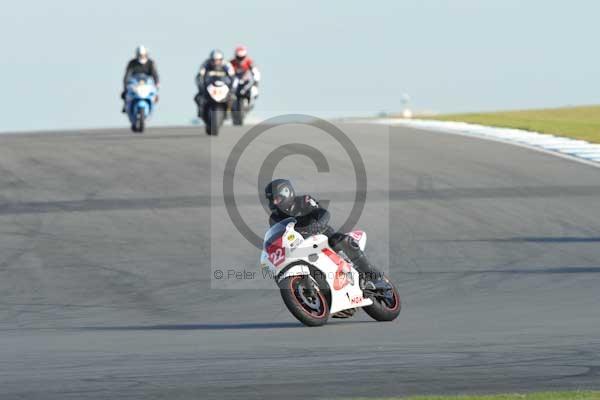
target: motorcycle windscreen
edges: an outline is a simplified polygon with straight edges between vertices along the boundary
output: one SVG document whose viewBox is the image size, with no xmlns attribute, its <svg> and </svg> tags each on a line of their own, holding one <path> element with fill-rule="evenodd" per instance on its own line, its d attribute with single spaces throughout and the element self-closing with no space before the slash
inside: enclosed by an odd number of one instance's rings
<svg viewBox="0 0 600 400">
<path fill-rule="evenodd" d="M 147 98 L 152 97 L 150 96 L 154 94 L 154 87 L 151 85 L 144 83 L 139 83 L 135 88 L 135 93 L 141 98 Z"/>
<path fill-rule="evenodd" d="M 138 73 L 128 78 L 127 82 L 127 86 L 135 86 L 141 83 L 143 84 L 147 84 L 152 86 L 156 86 L 155 85 L 154 79 L 150 76 L 145 74 Z"/>
<path fill-rule="evenodd" d="M 287 230 L 287 226 L 291 223 L 296 224 L 297 220 L 291 217 L 283 220 L 273 225 L 266 233 L 264 238 L 263 249 L 265 251 L 282 237 Z"/>
</svg>

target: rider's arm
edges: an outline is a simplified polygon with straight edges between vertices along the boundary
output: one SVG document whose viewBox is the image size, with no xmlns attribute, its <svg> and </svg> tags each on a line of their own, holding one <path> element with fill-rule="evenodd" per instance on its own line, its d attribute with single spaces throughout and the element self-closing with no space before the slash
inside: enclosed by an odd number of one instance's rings
<svg viewBox="0 0 600 400">
<path fill-rule="evenodd" d="M 296 217 L 297 221 L 296 230 L 306 238 L 318 234 L 323 234 L 329 237 L 331 235 L 336 232 L 328 225 L 329 219 L 329 212 L 322 208 L 317 208 L 309 214 L 304 216 Z"/>
<path fill-rule="evenodd" d="M 255 83 L 257 84 L 260 82 L 261 76 L 260 72 L 257 67 L 253 66 L 251 70 L 252 71 L 252 75 Z"/>
<path fill-rule="evenodd" d="M 330 214 L 325 208 L 320 208 L 314 212 L 315 218 L 315 222 L 314 231 L 329 237 L 336 232 L 329 225 L 330 218 Z"/>
<path fill-rule="evenodd" d="M 129 79 L 133 66 L 134 60 L 131 60 L 127 65 L 123 80 L 123 86 L 126 87 L 127 85 L 127 80 Z"/>
<path fill-rule="evenodd" d="M 318 202 L 312 197 L 308 195 L 305 195 L 302 200 L 300 209 L 298 210 L 299 220 L 302 219 L 303 224 L 303 235 L 308 234 L 308 235 L 323 234 L 327 236 L 335 232 L 328 224 L 330 219 L 330 213 L 324 208 L 320 207 Z"/>
<path fill-rule="evenodd" d="M 314 212 L 315 216 L 316 219 L 319 225 L 324 228 L 329 226 L 328 225 L 330 220 L 330 214 L 327 209 L 322 208 L 320 208 Z"/>
<path fill-rule="evenodd" d="M 151 74 L 157 86 L 160 84 L 159 79 L 159 75 L 155 64 L 153 60 L 149 60 L 149 61 L 151 64 L 150 66 L 151 70 Z"/>
<path fill-rule="evenodd" d="M 204 80 L 206 73 L 207 69 L 206 64 L 207 66 L 207 62 L 204 62 L 200 67 L 200 68 L 197 75 L 196 76 L 196 84 L 199 89 L 203 89 L 204 87 Z"/>
<path fill-rule="evenodd" d="M 230 78 L 234 78 L 235 76 L 235 70 L 232 64 L 228 62 L 225 67 L 225 69 Z"/>
<path fill-rule="evenodd" d="M 259 70 L 256 66 L 256 65 L 252 59 L 250 59 L 249 62 L 249 69 L 252 75 L 254 83 L 256 84 L 260 81 L 261 77 L 260 71 Z"/>
</svg>

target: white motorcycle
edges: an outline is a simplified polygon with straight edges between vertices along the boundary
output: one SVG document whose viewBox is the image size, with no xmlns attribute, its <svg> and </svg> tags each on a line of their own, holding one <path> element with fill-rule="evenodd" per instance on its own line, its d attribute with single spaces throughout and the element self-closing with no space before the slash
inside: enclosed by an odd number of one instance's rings
<svg viewBox="0 0 600 400">
<path fill-rule="evenodd" d="M 396 319 L 401 309 L 401 301 L 397 290 L 391 281 L 386 277 L 375 282 L 361 280 L 358 272 L 349 260 L 342 253 L 338 254 L 329 246 L 328 237 L 320 234 L 305 238 L 295 230 L 296 219 L 288 218 L 270 227 L 265 235 L 260 264 L 277 282 L 284 302 L 289 310 L 299 321 L 308 326 L 320 326 L 325 324 L 330 316 L 344 318 L 352 316 L 358 308 L 363 308 L 367 314 L 377 321 L 390 321 Z M 366 245 L 366 232 L 356 230 L 348 234 L 358 242 L 362 251 Z"/>
<path fill-rule="evenodd" d="M 244 125 L 244 120 L 248 113 L 251 111 L 258 96 L 258 89 L 254 82 L 256 82 L 254 74 L 251 70 L 246 72 L 236 77 L 233 84 L 232 91 L 235 94 L 233 99 L 231 112 L 233 124 L 239 126 Z"/>
</svg>

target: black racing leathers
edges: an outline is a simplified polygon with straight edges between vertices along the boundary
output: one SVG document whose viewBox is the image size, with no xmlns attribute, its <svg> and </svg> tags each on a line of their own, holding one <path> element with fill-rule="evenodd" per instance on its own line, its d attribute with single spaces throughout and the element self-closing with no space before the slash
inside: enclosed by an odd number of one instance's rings
<svg viewBox="0 0 600 400">
<path fill-rule="evenodd" d="M 131 77 L 137 74 L 144 74 L 152 77 L 157 85 L 159 85 L 159 76 L 154 62 L 152 59 L 148 59 L 145 63 L 141 63 L 137 58 L 133 58 L 127 65 L 126 70 L 123 80 L 123 89 L 121 94 L 121 98 L 125 101 L 127 82 L 127 80 Z"/>
<path fill-rule="evenodd" d="M 154 62 L 152 59 L 148 59 L 145 63 L 141 63 L 136 57 L 128 63 L 124 77 L 123 84 L 124 88 L 127 84 L 127 80 L 132 76 L 138 74 L 144 74 L 152 77 L 157 85 L 159 85 L 159 76 Z"/>
<path fill-rule="evenodd" d="M 361 274 L 367 280 L 374 280 L 381 279 L 381 273 L 369 263 L 364 253 L 360 248 L 358 243 L 351 237 L 343 233 L 337 232 L 329 225 L 330 215 L 328 211 L 320 206 L 316 200 L 307 194 L 303 196 L 297 196 L 293 205 L 288 213 L 284 213 L 278 210 L 272 213 L 269 221 L 271 226 L 278 222 L 290 217 L 295 218 L 297 222 L 295 226 L 296 231 L 305 237 L 320 234 L 326 235 L 329 239 L 329 244 L 334 250 L 338 252 L 342 251 L 350 260 Z"/>
<path fill-rule="evenodd" d="M 198 116 L 202 118 L 202 112 L 205 102 L 206 93 L 205 92 L 206 80 L 211 77 L 222 77 L 226 83 L 230 88 L 233 81 L 234 75 L 233 67 L 228 63 L 215 66 L 210 59 L 203 62 L 196 77 L 196 84 L 198 88 L 198 93 L 195 95 L 194 100 L 198 107 Z"/>
</svg>

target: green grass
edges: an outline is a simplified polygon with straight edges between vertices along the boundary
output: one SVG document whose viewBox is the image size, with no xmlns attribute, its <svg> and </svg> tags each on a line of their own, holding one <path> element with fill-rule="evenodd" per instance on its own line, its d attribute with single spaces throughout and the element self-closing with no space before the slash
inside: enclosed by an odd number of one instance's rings
<svg viewBox="0 0 600 400">
<path fill-rule="evenodd" d="M 377 400 L 600 400 L 600 392 L 584 391 L 575 391 L 571 392 L 544 392 L 524 394 L 510 394 L 488 395 L 473 395 L 469 396 L 465 395 L 457 396 L 421 396 L 401 398 L 382 398 Z"/>
<path fill-rule="evenodd" d="M 424 119 L 465 122 L 491 126 L 514 128 L 531 131 L 535 131 L 580 139 L 600 144 L 600 106 L 583 106 L 552 109 L 528 110 L 485 113 L 479 113 L 459 114 L 424 117 Z"/>
</svg>

